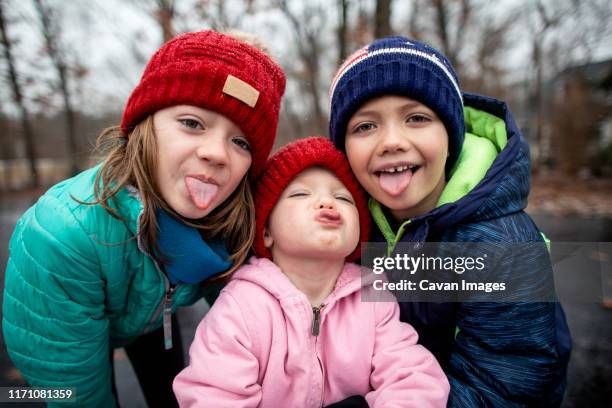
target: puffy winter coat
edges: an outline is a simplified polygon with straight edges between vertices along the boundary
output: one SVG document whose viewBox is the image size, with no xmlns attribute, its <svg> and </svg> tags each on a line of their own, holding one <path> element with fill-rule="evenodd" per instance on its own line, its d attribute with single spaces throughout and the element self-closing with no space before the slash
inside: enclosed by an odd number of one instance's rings
<svg viewBox="0 0 612 408">
<path fill-rule="evenodd" d="M 124 188 L 117 195 L 114 205 L 123 221 L 112 217 L 100 205 L 80 205 L 73 197 L 85 202 L 94 200 L 93 187 L 98 167 L 86 171 L 51 188 L 19 219 L 10 242 L 10 254 L 6 274 L 3 308 L 3 334 L 10 357 L 31 385 L 43 387 L 76 387 L 76 406 L 91 407 L 111 407 L 115 405 L 111 387 L 111 369 L 109 354 L 112 348 L 126 344 L 141 334 L 161 326 L 164 303 L 174 311 L 179 306 L 193 303 L 199 295 L 197 285 L 178 284 L 171 292 L 168 281 L 155 262 L 140 249 L 138 234 L 142 205 L 135 191 Z"/>
<path fill-rule="evenodd" d="M 177 376 L 174 382 L 175 393 L 181 407 L 282 407 L 317 408 L 343 399 L 352 395 L 365 395 L 370 407 L 445 407 L 449 386 L 443 371 L 431 353 L 416 343 L 417 335 L 412 327 L 399 321 L 399 308 L 391 296 L 386 302 L 362 302 L 360 268 L 354 264 L 346 264 L 333 290 L 320 308 L 313 308 L 305 295 L 296 288 L 274 263 L 267 259 L 251 258 L 250 262 L 236 272 L 198 328 L 190 352 L 190 365 Z"/>
<path fill-rule="evenodd" d="M 433 352 L 447 373 L 451 386 L 449 407 L 476 407 L 559 406 L 563 395 L 571 345 L 569 331 L 561 305 L 553 302 L 482 302 L 446 303 L 400 302 L 401 320 L 412 324 L 419 334 L 420 342 Z M 504 282 L 514 273 L 523 273 L 550 262 L 540 231 L 525 211 L 530 183 L 530 166 L 529 149 L 510 112 L 504 103 L 491 98 L 465 93 L 466 140 L 457 164 L 436 208 L 427 214 L 399 223 L 395 222 L 377 202 L 370 200 L 370 208 L 377 226 L 372 241 L 387 242 L 390 252 L 400 242 L 476 242 L 495 243 L 508 250 L 513 243 L 532 242 L 542 244 L 531 246 L 533 253 L 507 257 L 493 272 L 492 280 Z"/>
</svg>

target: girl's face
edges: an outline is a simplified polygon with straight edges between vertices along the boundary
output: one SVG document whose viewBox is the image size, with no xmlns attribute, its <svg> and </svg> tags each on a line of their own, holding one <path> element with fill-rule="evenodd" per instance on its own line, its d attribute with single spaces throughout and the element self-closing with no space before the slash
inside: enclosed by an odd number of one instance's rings
<svg viewBox="0 0 612 408">
<path fill-rule="evenodd" d="M 246 174 L 251 164 L 251 156 L 249 143 L 238 126 L 224 116 L 215 112 L 189 105 L 179 105 L 157 111 L 153 117 L 153 124 L 156 137 L 158 156 L 156 182 L 163 198 L 172 209 L 182 216 L 189 219 L 200 219 L 208 214 L 231 195 Z"/>
<path fill-rule="evenodd" d="M 270 215 L 267 228 L 264 233 L 264 243 L 271 251 L 273 259 L 289 258 L 341 260 L 351 254 L 358 244 L 360 231 L 358 211 L 351 193 L 334 174 L 324 168 L 312 167 L 299 174 L 284 190 Z"/>
<path fill-rule="evenodd" d="M 400 96 L 383 96 L 368 101 L 353 115 L 348 123 L 345 144 L 346 153 L 355 176 L 367 192 L 378 201 L 389 209 L 396 219 L 401 220 L 427 213 L 435 207 L 445 185 L 445 166 L 448 153 L 448 138 L 445 126 L 434 112 L 425 105 L 409 98 Z"/>
</svg>

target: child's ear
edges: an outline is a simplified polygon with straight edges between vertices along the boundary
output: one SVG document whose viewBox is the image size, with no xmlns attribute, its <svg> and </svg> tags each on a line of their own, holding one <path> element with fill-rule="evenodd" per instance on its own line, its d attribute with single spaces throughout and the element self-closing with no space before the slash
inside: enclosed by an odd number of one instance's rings
<svg viewBox="0 0 612 408">
<path fill-rule="evenodd" d="M 270 248 L 271 247 L 273 243 L 273 239 L 269 232 L 268 228 L 264 228 L 263 241 L 264 239 L 264 245 L 266 248 Z"/>
</svg>

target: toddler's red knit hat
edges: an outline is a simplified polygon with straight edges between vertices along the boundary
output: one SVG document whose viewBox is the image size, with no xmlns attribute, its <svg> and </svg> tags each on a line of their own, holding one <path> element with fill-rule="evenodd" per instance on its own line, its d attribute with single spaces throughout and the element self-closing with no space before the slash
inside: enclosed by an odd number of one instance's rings
<svg viewBox="0 0 612 408">
<path fill-rule="evenodd" d="M 262 169 L 274 143 L 277 128 L 281 99 L 285 89 L 285 76 L 281 68 L 265 53 L 246 43 L 214 31 L 184 33 L 164 44 L 153 56 L 146 67 L 139 83 L 130 96 L 124 111 L 121 123 L 121 130 L 127 136 L 139 122 L 160 109 L 182 104 L 194 105 L 222 114 L 239 126 L 251 146 L 252 161 L 251 176 L 256 177 Z"/>
<path fill-rule="evenodd" d="M 295 141 L 285 146 L 269 158 L 261 175 L 255 185 L 254 198 L 256 209 L 256 232 L 253 246 L 257 256 L 271 258 L 271 254 L 264 244 L 263 237 L 268 218 L 282 193 L 290 182 L 305 170 L 311 167 L 320 166 L 333 172 L 350 192 L 355 202 L 359 214 L 360 232 L 360 243 L 352 253 L 347 257 L 347 261 L 354 261 L 360 258 L 361 243 L 368 240 L 370 228 L 370 222 L 367 201 L 362 189 L 353 175 L 346 157 L 325 137 L 311 137 Z"/>
</svg>

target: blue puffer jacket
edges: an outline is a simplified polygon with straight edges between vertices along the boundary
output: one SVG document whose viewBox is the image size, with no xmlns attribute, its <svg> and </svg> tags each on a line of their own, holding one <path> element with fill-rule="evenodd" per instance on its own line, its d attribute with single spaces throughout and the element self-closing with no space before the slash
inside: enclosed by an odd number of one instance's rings
<svg viewBox="0 0 612 408">
<path fill-rule="evenodd" d="M 402 320 L 413 325 L 419 333 L 421 343 L 434 353 L 447 373 L 451 386 L 450 407 L 476 407 L 559 406 L 562 400 L 571 345 L 569 332 L 562 309 L 558 303 L 423 303 L 400 302 Z M 449 199 L 444 191 L 438 207 L 429 213 L 397 225 L 379 204 L 371 200 L 370 207 L 377 226 L 372 241 L 387 242 L 391 249 L 398 242 L 485 242 L 506 243 L 542 241 L 540 231 L 525 211 L 530 181 L 530 163 L 528 147 L 505 104 L 494 99 L 465 93 L 466 129 L 471 138 L 485 137 L 495 145 L 497 150 L 477 181 L 460 196 Z M 477 167 L 480 158 L 464 146 L 459 162 L 470 163 L 468 168 Z M 494 273 L 498 279 L 505 273 L 512 273 L 512 268 L 500 266 Z M 529 258 L 519 260 L 524 268 L 529 268 Z M 454 173 L 446 188 L 452 184 Z"/>
</svg>

